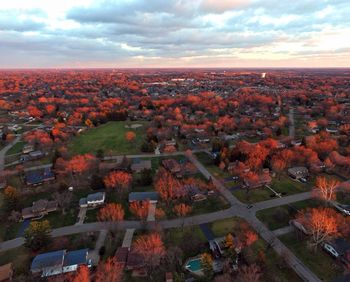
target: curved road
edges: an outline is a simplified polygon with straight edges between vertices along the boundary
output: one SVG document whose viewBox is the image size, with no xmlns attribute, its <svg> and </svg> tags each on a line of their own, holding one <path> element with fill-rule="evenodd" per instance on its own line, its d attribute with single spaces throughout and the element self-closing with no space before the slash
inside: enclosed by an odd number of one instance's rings
<svg viewBox="0 0 350 282">
<path fill-rule="evenodd" d="M 153 223 L 142 223 L 139 221 L 125 221 L 118 223 L 107 223 L 97 222 L 78 225 L 67 226 L 52 230 L 52 236 L 57 237 L 67 235 L 92 231 L 99 231 L 105 229 L 114 228 L 125 229 L 132 228 L 139 229 L 144 227 L 152 229 L 158 226 L 165 228 L 174 228 L 184 226 L 198 225 L 204 223 L 213 222 L 218 220 L 230 218 L 235 216 L 240 217 L 246 220 L 266 242 L 268 242 L 277 253 L 285 258 L 287 263 L 304 281 L 315 282 L 322 281 L 307 267 L 279 240 L 275 234 L 271 231 L 256 217 L 255 213 L 260 210 L 273 207 L 291 203 L 298 201 L 307 199 L 311 197 L 311 192 L 302 193 L 289 196 L 256 203 L 253 208 L 247 209 L 246 205 L 242 203 L 219 181 L 192 155 L 186 157 L 188 157 L 202 174 L 208 179 L 212 180 L 217 189 L 232 206 L 228 209 L 184 218 L 180 218 L 169 220 L 164 220 Z M 0 252 L 21 246 L 25 241 L 22 237 L 0 243 Z M 131 155 L 128 157 L 158 157 L 163 155 L 153 155 Z M 184 155 L 183 151 L 168 155 Z M 118 158 L 117 156 L 112 158 Z"/>
</svg>

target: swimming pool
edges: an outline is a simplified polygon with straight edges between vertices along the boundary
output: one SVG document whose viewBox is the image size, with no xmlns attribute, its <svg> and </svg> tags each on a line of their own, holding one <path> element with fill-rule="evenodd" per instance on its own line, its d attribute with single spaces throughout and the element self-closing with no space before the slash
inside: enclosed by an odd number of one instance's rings
<svg viewBox="0 0 350 282">
<path fill-rule="evenodd" d="M 186 269 L 187 269 L 192 272 L 197 272 L 201 270 L 202 270 L 201 259 L 199 258 L 196 258 L 188 260 L 187 264 L 186 265 Z"/>
</svg>

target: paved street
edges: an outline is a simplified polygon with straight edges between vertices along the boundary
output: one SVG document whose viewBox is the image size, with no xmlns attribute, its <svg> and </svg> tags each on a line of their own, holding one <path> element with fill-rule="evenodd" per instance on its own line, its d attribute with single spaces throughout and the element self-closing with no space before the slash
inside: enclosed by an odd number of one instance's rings
<svg viewBox="0 0 350 282">
<path fill-rule="evenodd" d="M 100 231 L 98 238 L 96 242 L 94 250 L 90 251 L 89 252 L 89 259 L 93 260 L 92 261 L 92 265 L 98 265 L 100 257 L 99 253 L 100 249 L 104 244 L 107 234 L 108 230 L 104 229 Z"/>
<path fill-rule="evenodd" d="M 165 220 L 153 223 L 146 223 L 146 228 L 153 228 L 157 227 L 168 228 L 173 228 L 177 227 L 203 224 L 229 218 L 236 216 L 243 218 L 249 223 L 264 240 L 271 244 L 271 247 L 280 255 L 288 258 L 287 262 L 292 269 L 305 281 L 320 281 L 313 272 L 304 265 L 277 237 L 276 234 L 268 229 L 262 222 L 257 219 L 255 215 L 256 211 L 291 203 L 298 201 L 307 199 L 311 197 L 311 193 L 307 192 L 270 200 L 254 204 L 253 209 L 247 209 L 245 204 L 241 203 L 221 182 L 214 178 L 206 168 L 195 158 L 192 154 L 189 158 L 197 168 L 207 179 L 211 179 L 218 190 L 232 206 L 227 209 L 215 212 L 204 214 L 183 218 L 179 218 L 171 220 Z M 141 221 L 124 221 L 119 223 L 105 223 L 99 222 L 77 225 L 68 226 L 52 230 L 52 235 L 55 237 L 79 233 L 83 233 L 91 231 L 98 231 L 106 229 L 116 228 L 117 225 L 120 230 L 131 229 L 138 229 L 142 227 Z M 0 251 L 11 249 L 22 245 L 24 242 L 23 238 L 16 239 L 0 243 Z M 165 154 L 168 155 L 184 155 L 183 151 L 175 154 Z M 146 155 L 130 155 L 129 157 L 141 157 Z M 158 155 L 149 155 L 149 157 L 158 157 Z"/>
<path fill-rule="evenodd" d="M 294 140 L 295 136 L 295 124 L 294 113 L 294 109 L 292 106 L 289 110 L 289 137 L 293 138 Z"/>
<path fill-rule="evenodd" d="M 14 140 L 3 148 L 0 152 L 0 172 L 4 170 L 5 166 L 5 158 L 6 154 L 16 143 L 20 141 L 21 137 L 21 135 L 17 135 Z"/>
</svg>

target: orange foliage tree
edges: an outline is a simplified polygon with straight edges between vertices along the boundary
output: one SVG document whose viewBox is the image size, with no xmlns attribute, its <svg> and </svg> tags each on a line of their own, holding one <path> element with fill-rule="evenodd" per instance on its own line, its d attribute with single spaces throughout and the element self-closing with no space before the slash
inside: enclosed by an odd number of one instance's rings
<svg viewBox="0 0 350 282">
<path fill-rule="evenodd" d="M 129 142 L 133 142 L 135 140 L 136 136 L 136 135 L 133 131 L 129 131 L 125 133 L 125 139 Z"/>
<path fill-rule="evenodd" d="M 134 246 L 135 251 L 141 255 L 145 261 L 145 262 L 149 268 L 151 274 L 155 266 L 159 265 L 160 261 L 161 258 L 165 256 L 165 248 L 162 240 L 160 235 L 157 233 L 151 233 L 151 234 L 139 236 L 136 240 Z"/>
<path fill-rule="evenodd" d="M 310 244 L 316 249 L 318 245 L 342 233 L 343 235 L 348 234 L 349 230 L 349 220 L 346 221 L 343 216 L 338 213 L 334 210 L 329 208 L 312 208 L 303 213 L 298 216 L 298 221 L 302 223 L 305 228 L 311 233 L 311 237 Z"/>
<path fill-rule="evenodd" d="M 148 201 L 134 201 L 130 203 L 130 207 L 129 208 L 132 213 L 140 219 L 144 220 L 145 219 L 147 218 L 150 202 Z"/>
<path fill-rule="evenodd" d="M 338 180 L 332 179 L 328 179 L 324 177 L 317 177 L 316 181 L 316 185 L 314 191 L 315 196 L 322 199 L 323 200 L 328 202 L 334 200 L 336 195 L 335 193 L 336 189 L 339 184 Z"/>
<path fill-rule="evenodd" d="M 68 279 L 69 281 L 74 282 L 89 282 L 90 280 L 90 274 L 88 266 L 82 265 L 80 266 L 79 266 L 78 270 L 72 278 Z"/>
<path fill-rule="evenodd" d="M 66 168 L 68 171 L 74 174 L 81 174 L 93 168 L 93 167 L 96 163 L 97 160 L 96 159 L 92 154 L 85 154 L 83 155 L 78 155 L 74 156 L 71 160 L 68 161 Z"/>
<path fill-rule="evenodd" d="M 157 179 L 155 183 L 155 188 L 159 193 L 161 198 L 166 201 L 166 202 L 169 206 L 171 200 L 176 198 L 182 195 L 183 193 L 183 187 L 182 187 L 180 182 L 176 179 L 168 172 L 164 170 L 159 170 Z"/>
<path fill-rule="evenodd" d="M 187 205 L 183 203 L 181 203 L 179 204 L 174 206 L 173 210 L 177 216 L 182 217 L 183 217 L 191 213 L 192 209 L 192 207 Z"/>
<path fill-rule="evenodd" d="M 104 182 L 107 188 L 115 189 L 119 191 L 119 192 L 127 190 L 130 186 L 132 182 L 132 178 L 131 174 L 128 173 L 123 171 L 113 171 L 108 174 L 108 175 L 104 177 Z"/>
<path fill-rule="evenodd" d="M 122 221 L 124 218 L 124 212 L 123 208 L 120 204 L 110 203 L 100 209 L 97 217 L 99 221 Z"/>
<path fill-rule="evenodd" d="M 96 271 L 95 282 L 117 282 L 122 281 L 123 275 L 123 270 L 121 265 L 117 262 L 115 257 L 110 257 L 104 262 L 100 262 L 98 266 Z"/>
</svg>

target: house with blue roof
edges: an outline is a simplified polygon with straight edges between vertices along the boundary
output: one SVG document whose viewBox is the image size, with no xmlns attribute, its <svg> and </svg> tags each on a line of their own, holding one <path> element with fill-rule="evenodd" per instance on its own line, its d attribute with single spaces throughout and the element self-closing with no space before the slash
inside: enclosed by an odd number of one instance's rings
<svg viewBox="0 0 350 282">
<path fill-rule="evenodd" d="M 41 277 L 47 277 L 75 271 L 77 270 L 80 265 L 86 265 L 91 268 L 91 263 L 88 259 L 88 249 L 79 249 L 81 250 L 72 251 L 62 250 L 45 253 L 37 255 L 33 260 L 30 269 L 33 275 L 41 275 Z"/>
<path fill-rule="evenodd" d="M 32 185 L 34 186 L 42 184 L 45 182 L 47 182 L 51 181 L 55 179 L 55 175 L 51 168 L 47 168 L 43 169 L 31 171 L 26 172 L 25 177 L 25 181 L 27 185 Z"/>
<path fill-rule="evenodd" d="M 145 201 L 147 200 L 151 202 L 149 203 L 157 203 L 159 196 L 158 192 L 154 192 L 150 191 L 151 192 L 131 192 L 129 195 L 129 203 L 136 201 Z"/>
</svg>

